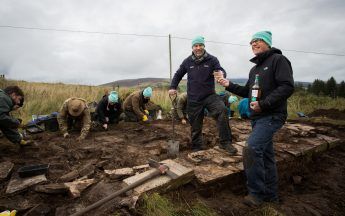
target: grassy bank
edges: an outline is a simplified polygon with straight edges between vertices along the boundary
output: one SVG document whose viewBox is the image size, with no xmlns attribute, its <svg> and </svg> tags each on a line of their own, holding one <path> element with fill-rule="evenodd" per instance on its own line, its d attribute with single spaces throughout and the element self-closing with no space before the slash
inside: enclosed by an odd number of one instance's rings
<svg viewBox="0 0 345 216">
<path fill-rule="evenodd" d="M 43 114 L 48 114 L 58 110 L 64 101 L 65 100 L 70 97 L 80 97 L 85 99 L 90 102 L 95 101 L 99 101 L 106 91 L 111 91 L 113 87 L 104 87 L 80 85 L 76 85 L 57 83 L 53 84 L 49 83 L 32 83 L 20 81 L 9 81 L 3 82 L 3 80 L 0 84 L 1 89 L 2 87 L 10 85 L 17 85 L 21 87 L 25 94 L 25 103 L 23 108 L 14 114 L 26 121 L 30 120 L 32 115 Z M 302 91 L 296 92 L 288 99 L 288 106 L 289 118 L 297 118 L 297 112 L 303 112 L 307 114 L 317 109 L 328 109 L 332 108 L 341 109 L 345 109 L 345 99 L 341 98 L 333 99 L 329 97 L 321 96 L 317 96 Z M 162 106 L 165 112 L 171 110 L 171 102 L 167 92 L 166 86 L 164 87 L 154 87 L 152 101 Z M 124 98 L 132 92 L 138 89 L 142 89 L 145 87 L 141 86 L 136 88 L 124 88 L 114 89 L 119 92 L 120 97 Z M 235 116 L 238 116 L 237 112 L 237 104 L 233 104 L 231 108 L 235 111 Z M 220 86 L 216 86 L 218 91 L 222 90 Z M 185 89 L 184 85 L 181 89 Z"/>
</svg>

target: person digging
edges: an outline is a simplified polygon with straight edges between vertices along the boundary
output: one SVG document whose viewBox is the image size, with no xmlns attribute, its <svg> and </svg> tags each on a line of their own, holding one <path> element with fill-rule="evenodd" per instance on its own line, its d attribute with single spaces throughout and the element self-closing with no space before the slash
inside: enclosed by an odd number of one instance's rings
<svg viewBox="0 0 345 216">
<path fill-rule="evenodd" d="M 31 142 L 24 139 L 23 135 L 17 129 L 23 127 L 21 120 L 16 118 L 12 117 L 9 113 L 23 106 L 24 102 L 24 94 L 22 90 L 17 86 L 9 86 L 4 89 L 0 89 L 0 129 L 6 138 L 13 143 L 23 146 L 30 144 Z"/>
<path fill-rule="evenodd" d="M 63 104 L 60 110 L 59 114 L 57 118 L 59 125 L 59 127 L 62 133 L 64 138 L 66 138 L 70 137 L 70 135 L 68 131 L 74 129 L 80 129 L 81 127 L 81 132 L 79 137 L 77 139 L 78 143 L 79 142 L 85 139 L 89 132 L 91 127 L 91 117 L 90 112 L 87 105 L 86 100 L 85 100 L 81 98 L 68 98 Z"/>
</svg>

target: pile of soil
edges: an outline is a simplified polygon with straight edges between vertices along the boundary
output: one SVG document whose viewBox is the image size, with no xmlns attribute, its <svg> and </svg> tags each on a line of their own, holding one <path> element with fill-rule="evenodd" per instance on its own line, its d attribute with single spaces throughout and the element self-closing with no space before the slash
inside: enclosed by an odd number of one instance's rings
<svg viewBox="0 0 345 216">
<path fill-rule="evenodd" d="M 318 109 L 308 114 L 308 117 L 326 117 L 331 119 L 340 120 L 345 120 L 345 110 L 331 109 Z"/>
</svg>

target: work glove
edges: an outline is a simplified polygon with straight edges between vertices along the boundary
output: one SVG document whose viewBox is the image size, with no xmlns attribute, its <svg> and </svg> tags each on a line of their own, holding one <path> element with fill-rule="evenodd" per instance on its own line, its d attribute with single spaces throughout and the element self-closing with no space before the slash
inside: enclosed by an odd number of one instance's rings
<svg viewBox="0 0 345 216">
<path fill-rule="evenodd" d="M 149 115 L 149 111 L 148 110 L 144 110 L 144 112 L 147 114 L 145 115 Z"/>
<path fill-rule="evenodd" d="M 108 124 L 103 124 L 102 126 L 104 130 L 107 130 L 108 128 Z"/>
<path fill-rule="evenodd" d="M 186 119 L 182 119 L 181 122 L 184 126 L 187 122 Z"/>
<path fill-rule="evenodd" d="M 68 132 L 67 132 L 63 134 L 64 139 L 65 138 L 69 138 L 70 136 Z"/>
<path fill-rule="evenodd" d="M 7 210 L 2 212 L 1 211 L 0 216 L 15 216 L 16 214 L 16 210 L 12 210 L 12 211 Z"/>
<path fill-rule="evenodd" d="M 143 123 L 144 122 L 148 121 L 148 119 L 147 115 L 144 115 L 142 119 Z"/>
<path fill-rule="evenodd" d="M 155 119 L 159 120 L 162 119 L 162 110 L 158 110 L 157 118 Z"/>
<path fill-rule="evenodd" d="M 31 144 L 33 142 L 31 141 L 22 139 L 19 143 L 21 147 L 22 146 L 26 146 Z"/>
</svg>

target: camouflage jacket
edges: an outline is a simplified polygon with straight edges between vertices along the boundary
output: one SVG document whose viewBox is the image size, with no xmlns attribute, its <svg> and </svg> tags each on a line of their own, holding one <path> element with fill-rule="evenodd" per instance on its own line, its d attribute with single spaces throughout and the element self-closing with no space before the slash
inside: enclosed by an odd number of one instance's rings
<svg viewBox="0 0 345 216">
<path fill-rule="evenodd" d="M 181 94 L 180 94 L 177 99 L 177 103 L 176 108 L 177 114 L 180 119 L 182 119 L 186 118 L 187 101 L 187 94 L 186 92 Z"/>
<path fill-rule="evenodd" d="M 70 115 L 68 111 L 68 101 L 75 98 L 70 98 L 65 101 L 60 109 L 58 117 L 57 117 L 60 129 L 63 134 L 67 132 L 68 126 L 67 122 L 68 118 L 76 119 L 76 120 L 81 122 L 82 126 L 81 131 L 80 138 L 84 139 L 88 134 L 90 130 L 91 126 L 91 115 L 89 109 L 85 100 L 80 98 L 77 98 L 85 102 L 86 107 L 80 115 L 81 116 L 75 117 Z"/>
<path fill-rule="evenodd" d="M 124 110 L 127 111 L 134 112 L 140 120 L 141 119 L 142 119 L 144 115 L 146 115 L 144 111 L 146 108 L 145 109 L 145 104 L 149 102 L 149 100 L 145 100 L 142 94 L 142 91 L 135 91 L 126 98 L 123 105 Z"/>
</svg>

